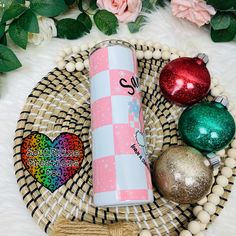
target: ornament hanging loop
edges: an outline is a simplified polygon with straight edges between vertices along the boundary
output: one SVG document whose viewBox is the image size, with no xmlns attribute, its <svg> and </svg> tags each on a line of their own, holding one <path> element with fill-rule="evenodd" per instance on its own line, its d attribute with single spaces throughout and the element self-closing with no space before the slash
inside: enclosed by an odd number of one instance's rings
<svg viewBox="0 0 236 236">
<path fill-rule="evenodd" d="M 199 55 L 198 53 L 196 57 L 200 59 L 206 64 L 210 61 L 209 60 L 208 56 L 204 53 L 199 53 Z"/>
<path fill-rule="evenodd" d="M 219 167 L 220 165 L 220 161 L 221 161 L 219 156 L 214 153 L 209 153 L 206 155 L 209 161 L 211 166 L 213 167 L 211 168 L 215 168 L 214 169 Z"/>
<path fill-rule="evenodd" d="M 229 104 L 228 98 L 225 96 L 218 96 L 213 100 L 216 102 L 221 104 L 225 107 L 228 108 Z"/>
</svg>

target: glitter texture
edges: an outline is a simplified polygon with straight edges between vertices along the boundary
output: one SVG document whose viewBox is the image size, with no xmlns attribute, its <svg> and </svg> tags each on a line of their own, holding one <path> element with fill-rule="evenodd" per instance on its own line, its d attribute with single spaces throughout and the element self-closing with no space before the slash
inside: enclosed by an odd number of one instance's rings
<svg viewBox="0 0 236 236">
<path fill-rule="evenodd" d="M 188 105 L 193 104 L 203 99 L 207 94 L 210 88 L 210 75 L 203 60 L 199 58 L 193 58 L 184 57 L 173 60 L 165 66 L 161 72 L 160 77 L 160 87 L 161 91 L 165 97 L 169 100 L 178 104 L 184 105 Z"/>
<path fill-rule="evenodd" d="M 195 149 L 191 147 L 185 146 L 170 146 L 156 161 L 154 167 L 154 181 L 160 193 L 166 198 L 175 202 L 184 204 L 187 203 L 195 203 L 204 197 L 207 193 L 211 187 L 213 180 L 213 171 L 207 158 L 203 156 L 200 152 Z"/>
<path fill-rule="evenodd" d="M 233 137 L 235 133 L 235 124 L 234 120 L 232 116 L 228 111 L 222 104 L 215 102 L 203 102 L 186 109 L 182 114 L 179 120 L 178 126 L 180 135 L 187 144 L 196 148 L 203 151 L 210 152 L 216 151 L 222 149 L 229 144 Z"/>
</svg>

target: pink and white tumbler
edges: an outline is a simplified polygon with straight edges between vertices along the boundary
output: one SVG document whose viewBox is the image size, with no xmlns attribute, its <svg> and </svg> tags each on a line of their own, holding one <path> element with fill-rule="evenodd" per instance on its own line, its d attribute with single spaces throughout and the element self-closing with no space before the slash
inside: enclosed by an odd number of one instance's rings
<svg viewBox="0 0 236 236">
<path fill-rule="evenodd" d="M 153 193 L 149 166 L 147 156 L 147 151 L 145 141 L 143 119 L 139 86 L 139 80 L 137 76 L 137 61 L 133 47 L 129 43 L 119 40 L 109 40 L 97 44 L 92 51 L 89 58 L 90 66 L 91 98 L 91 112 L 93 168 L 93 182 L 94 202 L 96 206 L 116 206 L 135 205 L 153 202 Z"/>
</svg>

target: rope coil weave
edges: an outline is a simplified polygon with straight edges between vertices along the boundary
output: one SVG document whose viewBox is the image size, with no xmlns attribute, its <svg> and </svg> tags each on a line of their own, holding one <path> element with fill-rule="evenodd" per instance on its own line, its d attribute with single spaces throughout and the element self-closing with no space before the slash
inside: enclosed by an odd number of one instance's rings
<svg viewBox="0 0 236 236">
<path fill-rule="evenodd" d="M 58 232 L 55 226 L 61 227 L 59 223 L 65 219 L 72 221 L 65 224 L 69 227 L 80 227 L 80 223 L 74 225 L 73 221 L 83 221 L 98 224 L 98 228 L 102 224 L 113 224 L 119 222 L 129 221 L 129 225 L 134 223 L 138 229 L 149 229 L 153 235 L 177 235 L 187 227 L 188 222 L 195 218 L 192 212 L 194 205 L 180 205 L 167 200 L 160 196 L 158 192 L 154 191 L 154 203 L 139 206 L 107 208 L 98 208 L 93 205 L 92 180 L 91 134 L 90 125 L 90 100 L 88 71 L 85 67 L 81 72 L 70 72 L 56 68 L 40 81 L 29 96 L 19 118 L 14 141 L 14 164 L 17 181 L 26 206 L 37 223 L 47 234 L 52 235 L 53 231 Z M 20 148 L 23 139 L 33 131 L 37 131 L 45 134 L 53 140 L 62 132 L 76 133 L 84 143 L 85 157 L 80 170 L 64 185 L 52 193 L 34 179 L 25 168 L 21 160 Z M 158 78 L 161 70 L 169 60 L 160 59 L 142 59 L 138 61 L 139 71 L 139 76 L 141 80 L 142 99 L 148 151 L 151 163 L 157 158 L 160 153 L 171 145 L 183 144 L 177 132 L 177 122 L 182 109 L 170 103 L 161 95 L 158 85 Z M 235 169 L 234 174 L 229 180 L 229 184 L 224 189 L 224 193 L 215 213 L 211 218 L 211 222 L 218 216 L 229 196 L 235 175 Z M 75 62 L 87 60 L 90 52 L 86 50 L 72 56 L 66 60 Z M 150 46 L 140 45 L 134 44 L 136 50 L 155 50 Z M 211 100 L 214 99 L 210 94 L 206 99 Z M 124 227 L 124 223 L 120 224 Z"/>
</svg>

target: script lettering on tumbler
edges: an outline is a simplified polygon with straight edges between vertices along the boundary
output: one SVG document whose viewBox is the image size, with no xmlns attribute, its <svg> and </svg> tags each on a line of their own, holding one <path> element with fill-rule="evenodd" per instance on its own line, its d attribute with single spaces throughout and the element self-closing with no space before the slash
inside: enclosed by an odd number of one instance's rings
<svg viewBox="0 0 236 236">
<path fill-rule="evenodd" d="M 128 89 L 128 94 L 133 95 L 135 94 L 135 88 L 139 88 L 139 81 L 138 77 L 133 77 L 130 79 L 131 83 L 132 84 L 128 84 L 127 80 L 123 78 L 120 79 L 120 85 L 123 87 Z"/>
<path fill-rule="evenodd" d="M 136 155 L 147 168 L 149 169 L 149 165 L 147 163 L 145 159 L 136 147 L 136 145 L 134 144 L 130 146 L 132 148 L 130 149 L 134 149 L 133 150 Z"/>
</svg>

